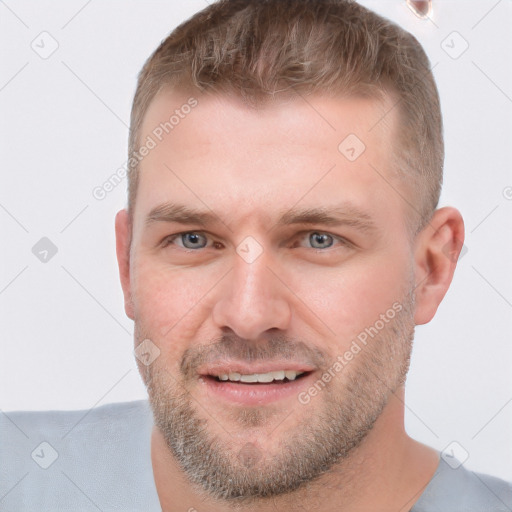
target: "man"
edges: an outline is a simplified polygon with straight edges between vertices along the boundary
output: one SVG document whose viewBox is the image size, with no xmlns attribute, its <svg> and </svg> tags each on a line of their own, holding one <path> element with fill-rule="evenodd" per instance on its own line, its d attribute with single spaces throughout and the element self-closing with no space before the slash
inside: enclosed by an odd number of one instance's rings
<svg viewBox="0 0 512 512">
<path fill-rule="evenodd" d="M 463 221 L 457 209 L 437 207 L 442 178 L 443 146 L 439 98 L 426 55 L 412 35 L 348 0 L 226 0 L 211 5 L 178 28 L 158 48 L 141 71 L 131 118 L 128 207 L 116 216 L 117 254 L 126 312 L 135 324 L 135 354 L 150 401 L 105 406 L 86 413 L 15 414 L 10 419 L 42 442 L 31 455 L 48 469 L 19 482 L 23 490 L 4 510 L 61 510 L 268 511 L 272 510 L 379 511 L 503 511 L 512 509 L 511 485 L 497 479 L 448 466 L 434 450 L 408 437 L 403 427 L 404 389 L 415 326 L 430 322 L 449 287 L 464 237 Z M 8 442 L 2 442 L 2 479 L 8 483 L 22 475 L 28 457 L 15 448 L 17 431 L 2 418 Z"/>
</svg>

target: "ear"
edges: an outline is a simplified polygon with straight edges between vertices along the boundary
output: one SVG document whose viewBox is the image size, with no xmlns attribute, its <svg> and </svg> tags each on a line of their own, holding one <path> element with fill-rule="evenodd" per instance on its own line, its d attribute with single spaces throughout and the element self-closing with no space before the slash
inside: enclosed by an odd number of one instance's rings
<svg viewBox="0 0 512 512">
<path fill-rule="evenodd" d="M 131 234 L 131 223 L 127 210 L 122 210 L 117 213 L 115 220 L 116 250 L 120 279 L 124 297 L 125 310 L 126 314 L 130 319 L 134 320 L 134 310 L 131 292 L 130 275 L 130 256 Z"/>
<path fill-rule="evenodd" d="M 416 300 L 415 321 L 416 325 L 428 323 L 434 316 L 440 303 L 445 295 L 451 282 L 464 241 L 464 224 L 461 214 L 454 208 L 446 207 L 435 211 L 433 217 L 424 229 L 417 235 L 415 245 L 415 296 Z"/>
</svg>

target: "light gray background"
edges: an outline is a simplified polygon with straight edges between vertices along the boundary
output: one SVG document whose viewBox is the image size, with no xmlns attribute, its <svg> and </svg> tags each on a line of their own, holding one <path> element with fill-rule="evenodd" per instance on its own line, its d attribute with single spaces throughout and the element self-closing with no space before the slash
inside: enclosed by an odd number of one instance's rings
<svg viewBox="0 0 512 512">
<path fill-rule="evenodd" d="M 132 400 L 146 397 L 132 355 L 132 322 L 125 317 L 115 258 L 114 214 L 126 204 L 125 180 L 101 201 L 93 198 L 92 190 L 110 178 L 126 161 L 129 114 L 137 74 L 146 58 L 177 24 L 206 5 L 205 0 L 36 2 L 0 0 L 0 115 L 1 153 L 0 224 L 1 236 L 0 301 L 1 345 L 0 368 L 0 409 L 84 409 L 110 402 Z M 458 206 L 466 221 L 468 251 L 460 261 L 454 282 L 431 325 L 418 327 L 406 398 L 406 426 L 411 435 L 441 450 L 449 446 L 459 458 L 469 454 L 465 466 L 512 480 L 512 272 L 512 69 L 512 4 L 509 0 L 435 1 L 432 20 L 419 20 L 401 0 L 361 2 L 410 29 L 424 45 L 433 65 L 442 100 L 446 139 L 445 184 L 441 204 Z M 32 252 L 33 245 L 46 236 L 59 248 L 57 254 L 44 264 Z M 58 43 L 58 49 L 45 60 L 39 55 L 52 49 Z"/>
</svg>

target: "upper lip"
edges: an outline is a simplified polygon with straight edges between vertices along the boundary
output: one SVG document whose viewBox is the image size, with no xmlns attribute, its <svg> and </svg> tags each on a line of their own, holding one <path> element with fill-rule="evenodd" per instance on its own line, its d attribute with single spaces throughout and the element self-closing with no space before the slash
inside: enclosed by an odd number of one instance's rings
<svg viewBox="0 0 512 512">
<path fill-rule="evenodd" d="M 242 375 L 257 374 L 262 374 L 275 371 L 284 370 L 289 370 L 299 372 L 309 372 L 315 369 L 309 364 L 285 360 L 279 361 L 252 363 L 248 363 L 237 361 L 225 361 L 214 363 L 209 363 L 199 367 L 198 373 L 205 376 L 210 375 L 217 376 L 236 372 Z"/>
</svg>

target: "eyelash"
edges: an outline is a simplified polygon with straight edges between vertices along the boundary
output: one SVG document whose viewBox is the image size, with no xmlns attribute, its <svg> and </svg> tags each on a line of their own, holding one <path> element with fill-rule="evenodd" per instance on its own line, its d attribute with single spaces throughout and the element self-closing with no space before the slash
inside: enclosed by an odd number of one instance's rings
<svg viewBox="0 0 512 512">
<path fill-rule="evenodd" d="M 345 238 L 325 231 L 313 230 L 306 231 L 303 231 L 297 234 L 294 238 L 304 238 L 306 235 L 310 235 L 316 233 L 323 235 L 327 235 L 333 238 L 334 242 L 338 242 L 340 246 L 350 247 L 354 247 L 354 244 Z M 208 233 L 201 231 L 186 231 L 167 236 L 162 240 L 161 244 L 163 248 L 167 247 L 170 245 L 179 237 L 186 234 L 197 234 L 204 235 L 207 239 L 211 239 Z M 215 247 L 216 244 L 223 245 L 219 242 L 212 242 L 212 244 L 198 249 L 192 249 L 179 246 L 181 248 L 195 253 L 201 249 L 214 248 L 222 248 L 220 247 Z M 325 252 L 334 247 L 320 248 L 309 247 L 309 249 L 315 250 L 319 252 Z M 294 244 L 292 248 L 296 248 L 298 246 Z"/>
<path fill-rule="evenodd" d="M 170 245 L 174 242 L 174 240 L 183 235 L 188 234 L 197 234 L 204 235 L 207 239 L 210 236 L 206 233 L 201 231 L 183 231 L 185 232 L 176 233 L 176 234 L 165 237 L 162 241 L 162 247 L 164 248 Z M 198 251 L 198 249 L 196 249 L 182 248 L 189 251 Z M 221 243 L 217 242 L 213 242 L 212 245 L 214 246 Z M 202 248 L 200 249 L 205 249 L 209 247 L 208 245 L 207 247 Z"/>
</svg>

